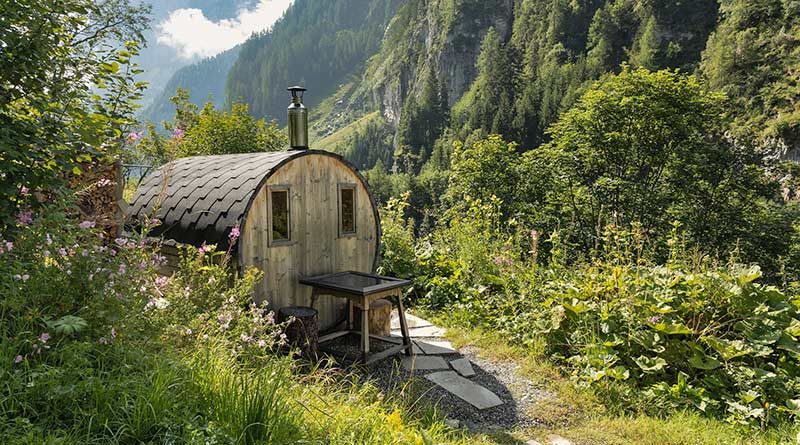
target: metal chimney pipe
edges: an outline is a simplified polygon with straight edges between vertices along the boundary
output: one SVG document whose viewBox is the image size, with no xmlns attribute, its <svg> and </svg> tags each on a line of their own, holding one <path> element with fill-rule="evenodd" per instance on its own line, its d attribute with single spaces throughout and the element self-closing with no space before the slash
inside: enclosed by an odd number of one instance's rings
<svg viewBox="0 0 800 445">
<path fill-rule="evenodd" d="M 288 131 L 289 135 L 290 149 L 299 150 L 303 150 L 308 149 L 308 116 L 307 109 L 303 103 L 303 95 L 306 90 L 303 86 L 293 86 L 286 89 L 292 93 L 292 102 L 288 107 L 287 111 L 288 115 Z"/>
</svg>

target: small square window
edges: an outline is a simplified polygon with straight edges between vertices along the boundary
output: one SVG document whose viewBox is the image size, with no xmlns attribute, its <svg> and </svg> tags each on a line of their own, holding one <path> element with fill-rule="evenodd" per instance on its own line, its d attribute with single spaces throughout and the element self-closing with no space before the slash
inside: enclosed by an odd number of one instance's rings
<svg viewBox="0 0 800 445">
<path fill-rule="evenodd" d="M 270 189 L 271 237 L 272 241 L 290 241 L 290 223 L 289 200 L 289 189 Z"/>
<path fill-rule="evenodd" d="M 351 185 L 340 185 L 339 192 L 339 203 L 340 209 L 339 211 L 340 235 L 351 235 L 356 233 L 356 207 L 355 186 Z"/>
</svg>

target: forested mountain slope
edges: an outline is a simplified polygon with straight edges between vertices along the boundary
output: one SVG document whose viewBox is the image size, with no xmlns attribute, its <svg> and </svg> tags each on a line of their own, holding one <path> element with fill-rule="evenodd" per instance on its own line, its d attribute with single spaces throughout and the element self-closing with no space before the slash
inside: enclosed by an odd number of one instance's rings
<svg viewBox="0 0 800 445">
<path fill-rule="evenodd" d="M 312 107 L 331 94 L 350 76 L 359 75 L 365 62 L 380 46 L 387 24 L 394 14 L 401 0 L 348 0 L 330 1 L 296 0 L 281 20 L 276 23 L 271 31 L 255 36 L 243 44 L 240 54 L 228 77 L 227 92 L 228 101 L 242 101 L 248 104 L 253 114 L 284 121 L 287 101 L 286 87 L 292 84 L 304 84 L 311 89 L 305 102 Z"/>
<path fill-rule="evenodd" d="M 575 102 L 591 81 L 608 72 L 619 72 L 623 64 L 651 69 L 672 68 L 701 75 L 710 86 L 731 96 L 738 129 L 768 139 L 786 155 L 800 143 L 799 130 L 800 6 L 789 0 L 709 0 L 657 2 L 652 0 L 344 0 L 332 2 L 297 1 L 273 30 L 246 41 L 227 79 L 227 101 L 242 99 L 256 115 L 283 120 L 286 84 L 300 82 L 310 88 L 307 102 L 312 109 L 312 138 L 326 148 L 344 152 L 365 168 L 380 160 L 397 171 L 419 172 L 442 137 L 465 139 L 474 131 L 498 133 L 530 150 L 547 140 L 546 128 Z"/>
</svg>

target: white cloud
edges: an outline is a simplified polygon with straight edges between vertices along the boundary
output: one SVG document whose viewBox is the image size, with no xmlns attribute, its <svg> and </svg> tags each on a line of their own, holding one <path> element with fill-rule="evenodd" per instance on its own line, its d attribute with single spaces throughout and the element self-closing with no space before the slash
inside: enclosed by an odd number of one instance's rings
<svg viewBox="0 0 800 445">
<path fill-rule="evenodd" d="M 208 19 L 200 9 L 190 8 L 179 9 L 172 12 L 169 18 L 158 24 L 158 42 L 176 49 L 182 58 L 188 59 L 213 56 L 236 45 L 245 41 L 252 33 L 270 28 L 282 15 L 293 0 L 261 0 L 255 8 L 240 10 L 235 18 L 225 19 L 215 22 Z"/>
</svg>

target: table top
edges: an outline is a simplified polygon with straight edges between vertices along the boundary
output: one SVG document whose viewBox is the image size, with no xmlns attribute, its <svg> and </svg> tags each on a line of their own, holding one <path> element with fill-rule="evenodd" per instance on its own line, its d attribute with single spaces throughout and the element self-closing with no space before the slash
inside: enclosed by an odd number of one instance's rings
<svg viewBox="0 0 800 445">
<path fill-rule="evenodd" d="M 409 286 L 412 282 L 409 280 L 352 271 L 347 271 L 330 274 L 322 275 L 300 279 L 299 283 L 315 287 L 327 289 L 363 296 L 398 288 Z"/>
</svg>

